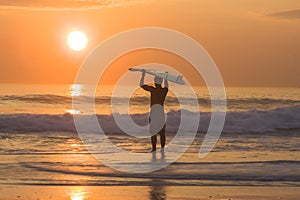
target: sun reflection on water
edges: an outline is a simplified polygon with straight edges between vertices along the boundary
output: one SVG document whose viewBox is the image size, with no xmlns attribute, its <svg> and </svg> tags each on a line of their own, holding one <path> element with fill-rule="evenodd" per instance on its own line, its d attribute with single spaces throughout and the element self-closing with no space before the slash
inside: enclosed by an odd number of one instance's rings
<svg viewBox="0 0 300 200">
<path fill-rule="evenodd" d="M 67 110 L 65 110 L 67 111 L 65 112 L 73 115 L 80 114 L 81 112 L 82 111 L 71 109 Z"/>
<path fill-rule="evenodd" d="M 84 200 L 84 197 L 79 194 L 77 194 L 73 196 L 72 195 L 71 200 Z"/>
<path fill-rule="evenodd" d="M 78 96 L 84 96 L 86 93 L 84 85 L 80 84 L 72 84 L 72 86 L 71 84 L 69 88 L 69 92 L 68 94 L 73 97 Z"/>
<path fill-rule="evenodd" d="M 82 188 L 76 188 L 72 189 L 70 196 L 70 200 L 84 200 L 86 195 L 86 194 L 85 190 L 84 192 Z"/>
</svg>

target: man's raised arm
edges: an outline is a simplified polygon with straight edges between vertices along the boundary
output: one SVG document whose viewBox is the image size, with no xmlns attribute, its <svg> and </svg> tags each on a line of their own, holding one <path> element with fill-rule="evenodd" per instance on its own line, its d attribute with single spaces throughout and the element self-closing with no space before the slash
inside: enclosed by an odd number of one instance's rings
<svg viewBox="0 0 300 200">
<path fill-rule="evenodd" d="M 164 87 L 167 88 L 169 87 L 168 81 L 166 76 L 166 79 L 164 79 Z M 168 73 L 167 71 L 166 73 Z M 167 74 L 167 76 L 168 76 L 168 75 Z"/>
<path fill-rule="evenodd" d="M 142 74 L 140 81 L 140 88 L 141 86 L 144 90 L 148 91 L 151 91 L 153 88 L 153 86 L 145 85 L 144 81 L 145 75 L 145 69 L 144 71 L 143 69 Z"/>
<path fill-rule="evenodd" d="M 145 71 L 143 71 L 142 74 L 140 81 L 140 86 L 142 87 L 144 85 Z"/>
</svg>

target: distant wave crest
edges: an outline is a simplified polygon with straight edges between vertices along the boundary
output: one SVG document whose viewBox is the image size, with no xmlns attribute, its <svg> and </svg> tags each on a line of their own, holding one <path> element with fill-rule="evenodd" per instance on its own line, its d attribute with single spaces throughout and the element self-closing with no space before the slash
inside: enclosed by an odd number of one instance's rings
<svg viewBox="0 0 300 200">
<path fill-rule="evenodd" d="M 262 110 L 266 110 L 273 109 L 279 107 L 283 105 L 288 106 L 300 106 L 300 100 L 290 99 L 259 98 L 226 98 L 227 103 L 227 107 L 231 110 L 249 110 L 255 108 Z M 68 95 L 39 94 L 28 94 L 24 95 L 6 95 L 0 96 L 0 101 L 8 103 L 10 102 L 23 103 L 28 103 L 56 105 L 58 104 L 63 105 L 67 105 L 69 106 L 72 102 L 72 97 Z M 79 100 L 84 103 L 85 102 L 95 101 L 96 104 L 104 104 L 111 105 L 112 96 L 99 96 L 95 97 L 87 96 L 80 96 L 78 97 L 73 97 Z M 134 105 L 143 106 L 150 100 L 147 96 L 136 96 L 130 98 L 130 103 Z M 168 106 L 179 106 L 179 102 L 177 97 L 171 96 L 167 96 L 165 104 Z M 198 97 L 198 101 L 200 106 L 207 108 L 209 108 L 211 104 L 211 98 L 206 98 Z M 129 99 L 122 97 L 113 97 L 115 103 L 119 103 L 122 105 L 127 103 Z M 194 101 L 194 99 L 189 97 L 180 97 L 181 103 L 188 104 Z M 218 99 L 213 102 L 218 104 Z"/>
</svg>

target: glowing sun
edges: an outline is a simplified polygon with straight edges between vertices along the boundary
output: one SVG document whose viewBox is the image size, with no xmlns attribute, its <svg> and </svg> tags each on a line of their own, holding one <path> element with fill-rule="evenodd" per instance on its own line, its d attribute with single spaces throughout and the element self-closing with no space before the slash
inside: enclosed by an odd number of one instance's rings
<svg viewBox="0 0 300 200">
<path fill-rule="evenodd" d="M 70 48 L 76 51 L 79 51 L 84 49 L 87 45 L 88 40 L 86 35 L 83 32 L 79 31 L 73 31 L 71 32 L 70 32 L 67 38 L 67 42 Z"/>
</svg>

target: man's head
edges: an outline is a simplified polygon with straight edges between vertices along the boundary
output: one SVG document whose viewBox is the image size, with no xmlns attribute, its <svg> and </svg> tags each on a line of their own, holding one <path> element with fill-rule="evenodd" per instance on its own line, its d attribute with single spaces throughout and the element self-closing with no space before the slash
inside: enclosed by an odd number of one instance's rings
<svg viewBox="0 0 300 200">
<path fill-rule="evenodd" d="M 160 85 L 162 84 L 163 79 L 159 77 L 155 76 L 154 81 L 155 84 Z"/>
</svg>

